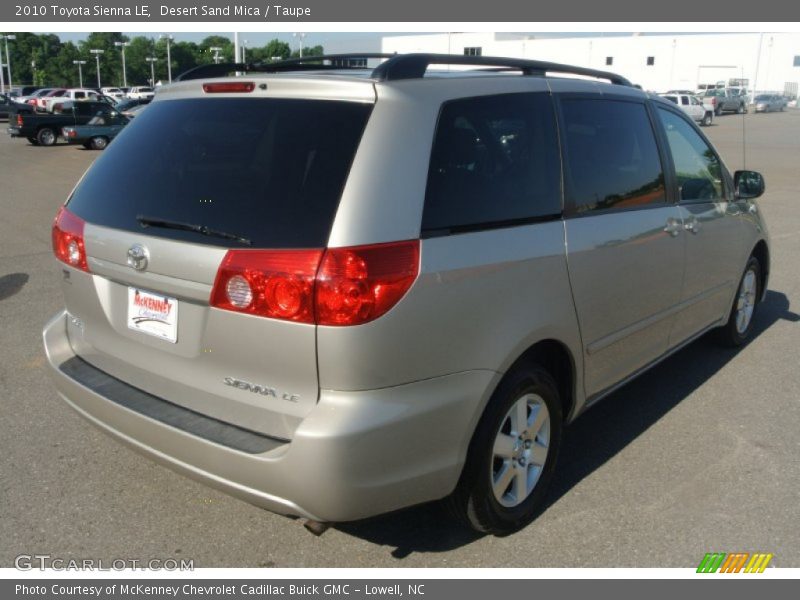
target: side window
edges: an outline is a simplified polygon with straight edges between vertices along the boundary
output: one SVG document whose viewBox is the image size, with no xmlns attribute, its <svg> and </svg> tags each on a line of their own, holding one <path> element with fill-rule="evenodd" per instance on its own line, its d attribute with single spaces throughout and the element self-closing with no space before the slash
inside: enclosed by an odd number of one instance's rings
<svg viewBox="0 0 800 600">
<path fill-rule="evenodd" d="M 447 233 L 507 225 L 527 219 L 561 214 L 559 154 L 554 112 L 550 95 L 543 93 L 522 93 L 479 97 L 448 102 L 443 105 L 437 126 L 430 162 L 422 226 L 423 233 Z"/>
<path fill-rule="evenodd" d="M 689 105 L 689 98 L 686 96 L 682 96 L 681 99 L 681 104 L 684 105 Z"/>
<path fill-rule="evenodd" d="M 669 96 L 664 96 L 664 98 L 676 104 L 678 103 L 677 97 L 676 96 L 668 95 Z"/>
<path fill-rule="evenodd" d="M 74 93 L 74 98 L 77 99 L 81 99 L 85 97 L 85 93 L 81 91 L 78 91 Z"/>
<path fill-rule="evenodd" d="M 635 102 L 594 99 L 566 99 L 562 100 L 564 150 L 566 167 L 567 195 L 571 213 L 584 214 L 594 210 L 623 209 L 666 203 L 664 175 L 651 123 L 645 105 Z"/>
<path fill-rule="evenodd" d="M 720 199 L 724 197 L 724 190 L 721 165 L 715 153 L 686 120 L 670 111 L 659 108 L 658 111 L 665 130 L 676 173 L 677 180 L 680 190 L 680 199 L 683 201 Z"/>
</svg>

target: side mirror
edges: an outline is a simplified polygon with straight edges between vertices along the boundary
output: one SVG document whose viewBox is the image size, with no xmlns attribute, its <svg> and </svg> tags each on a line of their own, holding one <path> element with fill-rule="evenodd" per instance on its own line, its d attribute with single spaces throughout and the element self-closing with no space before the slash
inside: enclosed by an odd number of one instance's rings
<svg viewBox="0 0 800 600">
<path fill-rule="evenodd" d="M 734 182 L 736 199 L 742 200 L 747 199 L 754 199 L 762 196 L 765 190 L 765 182 L 763 177 L 760 173 L 753 171 L 740 170 L 735 172 L 734 177 Z"/>
</svg>

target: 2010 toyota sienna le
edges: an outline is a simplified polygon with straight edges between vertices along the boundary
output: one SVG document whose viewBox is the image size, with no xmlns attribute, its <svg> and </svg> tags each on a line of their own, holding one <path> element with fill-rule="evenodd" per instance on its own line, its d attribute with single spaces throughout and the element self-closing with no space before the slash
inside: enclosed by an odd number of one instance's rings
<svg viewBox="0 0 800 600">
<path fill-rule="evenodd" d="M 673 104 L 642 92 L 617 74 L 520 59 L 414 54 L 304 59 L 266 65 L 212 65 L 200 67 L 159 91 L 154 102 L 87 171 L 55 218 L 52 243 L 61 268 L 65 308 L 46 325 L 43 339 L 56 388 L 63 399 L 90 422 L 143 453 L 181 472 L 275 512 L 319 523 L 349 521 L 446 497 L 453 512 L 478 531 L 500 534 L 518 530 L 535 517 L 553 474 L 564 426 L 601 398 L 712 328 L 728 344 L 741 345 L 752 332 L 754 312 L 765 293 L 770 265 L 767 233 L 756 203 L 765 186 L 760 174 L 744 170 L 731 175 L 703 133 Z M 374 69 L 347 66 L 382 59 Z"/>
</svg>

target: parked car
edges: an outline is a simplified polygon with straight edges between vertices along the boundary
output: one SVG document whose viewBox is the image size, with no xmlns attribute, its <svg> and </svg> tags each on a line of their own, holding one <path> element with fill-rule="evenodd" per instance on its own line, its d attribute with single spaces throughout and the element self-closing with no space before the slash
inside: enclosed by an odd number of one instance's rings
<svg viewBox="0 0 800 600">
<path fill-rule="evenodd" d="M 16 98 L 16 102 L 28 104 L 30 106 L 35 107 L 36 102 L 35 101 L 37 98 L 46 94 L 56 88 L 40 88 L 35 90 L 29 94 L 25 95 L 23 94 Z"/>
<path fill-rule="evenodd" d="M 719 116 L 724 112 L 736 112 L 740 114 L 747 113 L 748 109 L 747 96 L 738 94 L 738 90 L 733 90 L 726 88 L 724 89 L 717 89 L 709 90 L 704 96 L 704 103 L 708 98 L 714 104 L 715 110 L 715 115 Z"/>
<path fill-rule="evenodd" d="M 6 94 L 0 93 L 0 117 L 4 118 L 8 118 L 11 113 L 16 111 L 14 110 L 18 104 L 13 100 Z"/>
<path fill-rule="evenodd" d="M 85 125 L 72 125 L 62 128 L 62 137 L 70 144 L 82 144 L 86 149 L 103 150 L 116 137 L 129 122 L 128 118 L 114 111 L 107 114 L 95 116 Z"/>
<path fill-rule="evenodd" d="M 55 144 L 62 129 L 67 126 L 87 124 L 94 117 L 100 115 L 106 115 L 112 112 L 113 108 L 105 102 L 81 101 L 63 105 L 63 112 L 51 114 L 47 113 L 35 113 L 25 114 L 17 113 L 15 118 L 9 121 L 8 133 L 13 137 L 24 137 L 33 145 L 51 146 Z"/>
<path fill-rule="evenodd" d="M 755 102 L 755 112 L 761 112 L 784 111 L 787 105 L 786 99 L 782 96 L 769 94 L 763 94 L 755 97 L 754 104 Z"/>
<path fill-rule="evenodd" d="M 152 99 L 154 96 L 154 91 L 152 87 L 132 87 L 127 95 L 128 98 L 137 99 Z"/>
<path fill-rule="evenodd" d="M 125 98 L 126 94 L 121 88 L 115 87 L 105 87 L 101 89 L 101 93 L 106 96 L 112 97 L 116 100 L 121 100 Z"/>
<path fill-rule="evenodd" d="M 712 125 L 715 106 L 709 100 L 705 105 L 702 99 L 690 94 L 667 93 L 660 96 L 677 105 L 696 122 L 704 126 Z"/>
<path fill-rule="evenodd" d="M 87 100 L 97 101 L 104 97 L 97 92 L 91 89 L 79 88 L 74 89 L 69 89 L 57 94 L 49 94 L 40 100 L 40 107 L 48 112 L 52 112 L 54 106 L 58 103 Z"/>
<path fill-rule="evenodd" d="M 8 94 L 0 94 L 0 115 L 8 119 L 13 119 L 17 113 L 30 113 L 34 110 L 32 106 L 19 102 L 13 97 Z"/>
<path fill-rule="evenodd" d="M 152 98 L 133 99 L 129 99 L 125 98 L 127 99 L 122 100 L 116 105 L 116 109 L 121 112 L 127 111 L 128 110 L 135 106 L 143 104 L 147 104 L 151 102 Z"/>
<path fill-rule="evenodd" d="M 44 94 L 38 96 L 34 96 L 33 100 L 34 100 L 33 104 L 35 109 L 41 111 L 47 111 L 47 107 L 53 103 L 56 100 L 63 98 L 67 92 L 67 90 L 62 88 L 55 88 Z"/>
<path fill-rule="evenodd" d="M 43 329 L 47 362 L 59 395 L 93 424 L 153 459 L 270 510 L 307 519 L 310 526 L 362 518 L 446 497 L 453 513 L 476 530 L 504 535 L 528 524 L 541 507 L 554 470 L 565 425 L 617 388 L 711 329 L 728 345 L 741 346 L 753 335 L 754 315 L 765 295 L 770 267 L 768 237 L 756 198 L 764 192 L 764 178 L 752 171 L 731 172 L 694 122 L 675 104 L 636 89 L 620 75 L 523 59 L 413 54 L 388 56 L 377 68 L 332 71 L 290 61 L 251 66 L 245 77 L 219 77 L 223 65 L 202 66 L 181 76 L 93 163 L 59 211 L 51 233 L 66 305 Z M 460 70 L 425 78 L 430 64 L 481 67 L 481 77 Z M 596 77 L 593 81 L 555 77 L 558 73 Z M 304 67 L 301 77 L 274 76 Z"/>
<path fill-rule="evenodd" d="M 130 119 L 132 119 L 140 115 L 140 113 L 150 104 L 146 103 L 141 103 L 134 106 L 130 107 L 123 111 L 120 111 L 123 115 Z"/>
</svg>

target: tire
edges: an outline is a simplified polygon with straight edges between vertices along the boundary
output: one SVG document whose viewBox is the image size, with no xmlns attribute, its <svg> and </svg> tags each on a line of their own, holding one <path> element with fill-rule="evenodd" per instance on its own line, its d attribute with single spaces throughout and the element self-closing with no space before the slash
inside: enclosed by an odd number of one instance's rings
<svg viewBox="0 0 800 600">
<path fill-rule="evenodd" d="M 748 261 L 738 287 L 728 321 L 718 331 L 718 339 L 724 345 L 730 347 L 739 347 L 746 343 L 752 332 L 754 319 L 761 294 L 761 264 L 755 256 L 751 256 Z"/>
<path fill-rule="evenodd" d="M 745 104 L 740 104 L 737 109 L 737 113 L 739 114 L 743 114 L 746 113 L 746 109 L 744 105 Z"/>
<path fill-rule="evenodd" d="M 717 117 L 721 116 L 723 111 L 721 106 L 717 106 L 714 112 Z"/>
<path fill-rule="evenodd" d="M 451 513 L 459 520 L 478 532 L 500 535 L 510 534 L 526 526 L 538 515 L 554 470 L 561 441 L 563 425 L 561 404 L 557 384 L 547 371 L 535 364 L 527 364 L 515 368 L 506 375 L 495 391 L 482 416 L 471 441 L 465 466 L 455 491 L 447 500 Z M 522 420 L 520 410 L 525 410 L 525 425 L 518 425 Z"/>
<path fill-rule="evenodd" d="M 108 144 L 108 139 L 102 136 L 98 136 L 91 138 L 90 143 L 91 148 L 95 150 L 103 150 Z"/>
<path fill-rule="evenodd" d="M 36 138 L 40 146 L 51 146 L 55 144 L 57 139 L 57 135 L 55 131 L 48 127 L 42 127 L 37 133 Z"/>
<path fill-rule="evenodd" d="M 701 125 L 704 126 L 710 126 L 713 120 L 712 113 L 708 110 L 701 121 Z"/>
<path fill-rule="evenodd" d="M 27 139 L 31 145 L 35 145 L 33 146 L 39 145 L 39 143 L 36 137 L 30 136 L 32 137 L 27 137 Z"/>
</svg>

